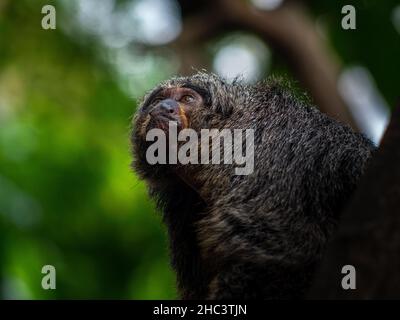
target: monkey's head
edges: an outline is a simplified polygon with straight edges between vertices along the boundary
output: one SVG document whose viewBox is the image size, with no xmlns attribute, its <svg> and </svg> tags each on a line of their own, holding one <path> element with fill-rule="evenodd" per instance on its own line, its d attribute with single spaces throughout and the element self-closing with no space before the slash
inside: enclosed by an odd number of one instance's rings
<svg viewBox="0 0 400 320">
<path fill-rule="evenodd" d="M 174 78 L 158 85 L 145 96 L 133 120 L 132 140 L 134 157 L 133 167 L 142 178 L 153 181 L 171 177 L 177 171 L 172 169 L 186 170 L 180 165 L 176 166 L 166 165 L 150 165 L 146 158 L 146 151 L 154 141 L 146 141 L 146 135 L 153 129 L 159 129 L 165 133 L 167 145 L 171 123 L 176 125 L 177 134 L 183 129 L 193 129 L 200 136 L 201 129 L 215 129 L 230 128 L 241 115 L 245 105 L 245 100 L 248 94 L 248 90 L 244 90 L 243 85 L 237 82 L 229 83 L 217 76 L 199 72 L 193 76 Z"/>
</svg>

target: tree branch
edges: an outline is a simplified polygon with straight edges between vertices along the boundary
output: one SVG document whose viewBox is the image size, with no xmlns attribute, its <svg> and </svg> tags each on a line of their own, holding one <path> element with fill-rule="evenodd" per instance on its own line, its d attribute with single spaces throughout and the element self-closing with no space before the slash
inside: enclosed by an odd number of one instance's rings
<svg viewBox="0 0 400 320">
<path fill-rule="evenodd" d="M 381 146 L 371 163 L 366 173 L 361 180 L 357 191 L 353 200 L 345 211 L 337 234 L 328 249 L 320 270 L 315 280 L 314 285 L 309 294 L 309 298 L 320 299 L 400 299 L 400 169 L 400 105 L 392 115 L 391 121 L 382 141 Z M 344 265 L 353 265 L 356 270 L 356 290 L 343 290 L 341 286 L 342 277 L 341 270 Z"/>
<path fill-rule="evenodd" d="M 196 16 L 187 18 L 184 23 L 184 30 L 177 43 L 181 47 L 189 47 L 230 28 L 236 28 L 253 32 L 269 43 L 272 47 L 284 57 L 305 88 L 307 88 L 320 110 L 334 118 L 348 124 L 356 130 L 358 129 L 352 116 L 338 92 L 337 85 L 338 66 L 333 61 L 305 11 L 300 5 L 291 1 L 287 1 L 276 10 L 268 11 L 257 10 L 247 3 L 240 0 L 219 0 L 211 7 L 209 12 L 200 14 Z"/>
</svg>

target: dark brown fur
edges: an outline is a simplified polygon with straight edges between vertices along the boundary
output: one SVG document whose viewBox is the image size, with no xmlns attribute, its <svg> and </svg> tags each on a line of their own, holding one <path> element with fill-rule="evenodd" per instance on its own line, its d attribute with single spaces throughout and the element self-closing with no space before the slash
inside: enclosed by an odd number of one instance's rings
<svg viewBox="0 0 400 320">
<path fill-rule="evenodd" d="M 205 104 L 194 111 L 190 118 L 190 127 L 198 131 L 202 128 L 255 129 L 255 168 L 252 174 L 245 176 L 234 175 L 234 165 L 149 165 L 144 156 L 147 145 L 143 136 L 146 131 L 146 106 L 152 93 L 145 97 L 142 108 L 135 117 L 132 138 L 134 158 L 133 166 L 140 177 L 148 182 L 151 196 L 157 201 L 169 233 L 172 263 L 176 272 L 180 296 L 185 299 L 261 298 L 272 299 L 301 298 L 309 285 L 314 269 L 337 222 L 339 213 L 351 195 L 374 149 L 370 141 L 346 126 L 326 116 L 313 107 L 301 102 L 275 81 L 250 86 L 237 82 L 229 83 L 214 75 L 199 73 L 191 77 L 175 78 L 159 85 L 152 92 L 169 87 L 192 86 L 202 93 Z"/>
</svg>

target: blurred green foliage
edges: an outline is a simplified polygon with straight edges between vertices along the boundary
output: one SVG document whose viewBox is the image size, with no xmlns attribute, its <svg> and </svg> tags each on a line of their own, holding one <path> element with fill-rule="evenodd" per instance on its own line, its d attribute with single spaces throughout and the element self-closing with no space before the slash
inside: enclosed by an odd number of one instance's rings
<svg viewBox="0 0 400 320">
<path fill-rule="evenodd" d="M 45 31 L 40 27 L 42 5 L 49 2 L 29 1 L 10 1 L 4 4 L 0 22 L 0 261 L 1 286 L 0 298 L 175 298 L 174 278 L 168 266 L 165 235 L 158 216 L 147 198 L 145 187 L 130 171 L 129 129 L 131 116 L 135 108 L 135 102 L 120 90 L 108 67 L 99 61 L 91 44 L 83 45 L 64 35 L 61 30 Z M 57 272 L 57 289 L 45 291 L 41 287 L 41 267 L 47 264 L 55 265 Z"/>
<path fill-rule="evenodd" d="M 398 14 L 400 15 L 400 2 L 397 0 L 387 0 L 383 1 L 375 0 L 367 0 L 349 1 L 345 0 L 329 1 L 310 0 L 308 6 L 316 16 L 320 17 L 319 21 L 327 32 L 328 38 L 328 42 L 341 63 L 346 66 L 355 64 L 365 66 L 372 74 L 378 88 L 388 104 L 392 109 L 398 103 L 400 98 L 399 85 L 400 57 L 400 17 L 394 17 L 394 13 L 397 7 Z M 345 30 L 339 27 L 343 16 L 340 9 L 346 5 L 353 5 L 356 9 L 356 18 L 357 26 L 356 30 Z M 395 23 L 398 29 L 396 31 Z"/>
<path fill-rule="evenodd" d="M 166 236 L 158 214 L 147 196 L 145 187 L 131 171 L 129 141 L 130 119 L 136 107 L 135 100 L 122 90 L 114 71 L 102 58 L 101 48 L 94 39 L 70 36 L 59 28 L 47 32 L 40 27 L 41 7 L 46 4 L 60 4 L 55 1 L 27 0 L 1 0 L 0 5 L 0 298 L 31 298 L 35 299 L 76 298 L 101 298 L 154 299 L 176 298 L 174 278 L 168 263 Z M 364 1 L 357 21 L 365 30 L 346 32 L 332 26 L 340 23 L 340 3 L 313 1 L 312 7 L 315 15 L 326 15 L 331 43 L 344 63 L 362 63 L 371 70 L 385 98 L 392 105 L 398 96 L 399 38 L 388 17 L 396 2 Z M 41 267 L 47 264 L 55 265 L 57 272 L 57 289 L 45 291 L 41 287 Z M 280 70 L 276 57 L 272 70 Z M 152 79 L 163 78 L 160 70 Z M 57 19 L 63 16 L 58 8 Z"/>
</svg>

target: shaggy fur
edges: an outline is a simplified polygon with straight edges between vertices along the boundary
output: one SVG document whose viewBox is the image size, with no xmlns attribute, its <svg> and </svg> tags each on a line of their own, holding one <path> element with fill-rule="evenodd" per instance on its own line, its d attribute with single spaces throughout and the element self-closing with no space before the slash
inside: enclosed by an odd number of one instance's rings
<svg viewBox="0 0 400 320">
<path fill-rule="evenodd" d="M 148 182 L 151 196 L 157 201 L 169 233 L 172 265 L 176 272 L 179 291 L 183 299 L 228 299 L 243 298 L 282 299 L 301 298 L 309 285 L 314 269 L 337 222 L 339 213 L 350 197 L 374 149 L 369 140 L 296 98 L 291 92 L 274 80 L 250 86 L 237 81 L 230 83 L 214 75 L 199 73 L 189 77 L 174 78 L 159 85 L 147 95 L 134 119 L 132 139 L 134 157 L 133 166 L 140 177 Z M 190 127 L 198 131 L 202 128 L 255 129 L 255 163 L 254 172 L 247 176 L 234 175 L 234 165 L 176 165 L 172 168 L 166 165 L 148 165 L 145 158 L 147 144 L 144 140 L 146 108 L 151 98 L 159 89 L 180 86 L 193 87 L 204 97 L 205 105 L 194 111 L 190 121 Z"/>
</svg>

